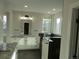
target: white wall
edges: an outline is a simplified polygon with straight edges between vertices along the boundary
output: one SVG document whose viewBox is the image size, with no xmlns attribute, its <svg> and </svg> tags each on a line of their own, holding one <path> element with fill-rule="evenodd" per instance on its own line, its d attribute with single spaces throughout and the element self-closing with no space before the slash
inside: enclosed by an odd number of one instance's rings
<svg viewBox="0 0 79 59">
<path fill-rule="evenodd" d="M 30 34 L 32 35 L 36 35 L 34 36 L 38 35 L 38 32 L 39 34 L 42 30 L 42 26 L 43 14 L 31 12 L 26 12 L 16 11 L 12 11 L 12 22 L 9 24 L 12 25 L 11 29 L 12 27 L 12 32 L 15 32 L 16 30 L 22 32 L 23 32 L 24 29 L 23 28 L 24 24 L 21 24 L 28 21 L 21 21 L 19 17 L 19 16 L 23 16 L 28 15 L 34 18 L 33 21 L 29 21 L 31 27 L 30 30 L 31 28 Z"/>
<path fill-rule="evenodd" d="M 49 47 L 49 43 L 45 38 L 42 42 L 42 59 L 48 59 L 48 53 L 49 49 L 48 51 Z"/>
<path fill-rule="evenodd" d="M 0 13 L 1 15 L 4 11 L 4 0 L 0 0 Z"/>
<path fill-rule="evenodd" d="M 69 9 L 71 4 L 79 0 L 64 0 L 64 4 L 63 13 L 63 19 L 62 24 L 63 22 L 62 27 L 62 35 L 61 44 L 61 48 L 60 59 L 71 59 L 69 57 L 69 53 L 70 41 L 70 31 L 71 25 L 70 27 L 71 23 L 71 19 L 70 21 L 69 16 L 70 18 L 69 11 L 70 13 Z M 72 16 L 72 15 L 71 14 L 71 16 Z"/>
</svg>

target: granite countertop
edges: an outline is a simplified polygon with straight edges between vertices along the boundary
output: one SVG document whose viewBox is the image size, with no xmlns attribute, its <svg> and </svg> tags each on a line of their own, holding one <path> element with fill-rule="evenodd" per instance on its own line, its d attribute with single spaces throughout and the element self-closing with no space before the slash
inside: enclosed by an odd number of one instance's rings
<svg viewBox="0 0 79 59">
<path fill-rule="evenodd" d="M 12 44 L 7 44 L 7 50 L 5 51 L 0 51 L 0 59 L 11 59 L 11 58 L 16 47 L 16 43 L 10 43 Z"/>
</svg>

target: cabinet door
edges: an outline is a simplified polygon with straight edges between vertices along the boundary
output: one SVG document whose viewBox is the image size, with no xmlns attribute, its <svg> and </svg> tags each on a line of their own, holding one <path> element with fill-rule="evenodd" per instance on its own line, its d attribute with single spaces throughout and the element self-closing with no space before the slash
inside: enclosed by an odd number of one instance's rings
<svg viewBox="0 0 79 59">
<path fill-rule="evenodd" d="M 53 40 L 53 42 L 49 42 L 49 52 L 48 55 L 49 53 L 48 59 L 59 59 L 60 53 L 60 38 L 51 39 Z"/>
</svg>

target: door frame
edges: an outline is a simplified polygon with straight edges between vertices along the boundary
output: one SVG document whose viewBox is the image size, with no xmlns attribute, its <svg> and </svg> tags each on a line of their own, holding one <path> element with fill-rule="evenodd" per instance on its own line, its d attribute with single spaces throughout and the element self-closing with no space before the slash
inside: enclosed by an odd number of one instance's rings
<svg viewBox="0 0 79 59">
<path fill-rule="evenodd" d="M 69 53 L 68 51 L 69 55 L 68 59 L 72 59 L 72 57 L 70 53 L 72 52 L 70 52 L 71 48 L 71 40 L 72 42 L 71 38 L 74 38 L 74 36 L 72 37 L 71 31 L 72 33 L 72 27 L 71 29 L 72 24 L 73 16 L 72 16 L 74 11 L 72 10 L 77 9 L 79 9 L 78 6 L 79 8 L 79 1 L 76 2 L 71 4 L 69 9 L 68 20 L 70 24 L 69 26 L 70 30 L 69 28 L 68 38 L 71 39 L 69 41 Z"/>
</svg>

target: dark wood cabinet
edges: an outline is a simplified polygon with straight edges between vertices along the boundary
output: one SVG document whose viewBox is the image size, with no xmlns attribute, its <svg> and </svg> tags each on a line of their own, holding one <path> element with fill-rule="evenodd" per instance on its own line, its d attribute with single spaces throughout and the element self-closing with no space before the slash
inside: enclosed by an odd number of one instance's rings
<svg viewBox="0 0 79 59">
<path fill-rule="evenodd" d="M 60 48 L 61 38 L 52 38 L 50 39 L 54 42 L 49 42 L 49 48 L 48 59 L 59 59 L 60 53 Z"/>
</svg>

